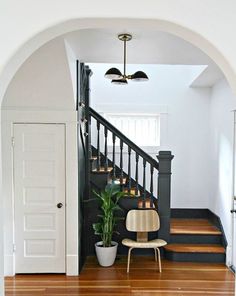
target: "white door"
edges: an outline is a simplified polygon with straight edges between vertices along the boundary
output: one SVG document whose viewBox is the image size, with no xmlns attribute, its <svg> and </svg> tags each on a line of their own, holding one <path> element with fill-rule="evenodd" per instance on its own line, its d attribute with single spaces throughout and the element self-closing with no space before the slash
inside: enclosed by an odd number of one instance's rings
<svg viewBox="0 0 236 296">
<path fill-rule="evenodd" d="M 15 273 L 65 273 L 65 134 L 64 125 L 60 124 L 14 124 L 14 186 L 15 220 Z"/>
</svg>

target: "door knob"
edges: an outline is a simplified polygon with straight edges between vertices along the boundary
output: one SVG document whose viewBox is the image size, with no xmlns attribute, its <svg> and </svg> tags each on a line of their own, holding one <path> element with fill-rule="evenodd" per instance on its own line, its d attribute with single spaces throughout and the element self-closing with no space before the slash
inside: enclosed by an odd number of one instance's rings
<svg viewBox="0 0 236 296">
<path fill-rule="evenodd" d="M 236 213 L 236 209 L 233 209 L 229 212 L 233 213 Z"/>
<path fill-rule="evenodd" d="M 63 204 L 62 203 L 58 203 L 57 206 L 57 208 L 62 208 L 63 206 Z"/>
</svg>

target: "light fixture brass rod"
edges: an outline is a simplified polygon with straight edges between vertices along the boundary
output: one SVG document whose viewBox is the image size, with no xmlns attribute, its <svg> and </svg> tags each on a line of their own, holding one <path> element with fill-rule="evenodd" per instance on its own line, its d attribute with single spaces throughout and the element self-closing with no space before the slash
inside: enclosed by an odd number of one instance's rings
<svg viewBox="0 0 236 296">
<path fill-rule="evenodd" d="M 126 78 L 126 39 L 124 39 L 124 78 Z"/>
</svg>

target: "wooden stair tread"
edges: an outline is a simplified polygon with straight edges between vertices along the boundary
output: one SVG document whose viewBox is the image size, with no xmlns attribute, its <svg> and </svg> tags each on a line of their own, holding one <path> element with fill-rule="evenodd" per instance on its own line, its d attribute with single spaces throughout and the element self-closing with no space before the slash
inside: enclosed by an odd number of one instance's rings
<svg viewBox="0 0 236 296">
<path fill-rule="evenodd" d="M 96 160 L 97 160 L 97 156 L 92 156 L 90 159 L 91 161 Z"/>
<path fill-rule="evenodd" d="M 110 179 L 108 183 L 111 184 L 113 183 L 119 185 L 121 184 L 120 180 L 121 182 L 120 178 L 116 178 L 115 180 L 111 179 Z M 123 182 L 122 185 L 125 185 L 126 183 L 126 178 L 123 178 Z"/>
<path fill-rule="evenodd" d="M 188 225 L 212 225 L 209 221 L 208 219 L 196 218 L 171 218 L 171 222 L 177 225 L 183 225 L 183 223 L 188 223 Z"/>
<path fill-rule="evenodd" d="M 100 167 L 100 169 L 99 170 L 95 169 L 92 170 L 92 173 L 98 173 L 96 174 L 103 173 L 109 173 L 114 169 L 112 167 L 108 167 L 106 171 L 104 167 Z"/>
<path fill-rule="evenodd" d="M 182 219 L 174 218 L 172 219 L 171 220 L 171 224 L 170 233 L 173 234 L 192 234 L 211 235 L 221 235 L 222 233 L 217 227 L 213 225 L 206 219 Z"/>
<path fill-rule="evenodd" d="M 164 247 L 165 250 L 170 252 L 185 253 L 219 253 L 224 254 L 225 252 L 225 250 L 223 246 L 216 244 L 169 244 L 165 246 Z"/>
</svg>

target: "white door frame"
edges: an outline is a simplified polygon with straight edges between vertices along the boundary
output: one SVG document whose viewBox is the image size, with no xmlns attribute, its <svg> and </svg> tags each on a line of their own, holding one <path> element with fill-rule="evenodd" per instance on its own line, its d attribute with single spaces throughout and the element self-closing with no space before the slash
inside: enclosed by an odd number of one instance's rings
<svg viewBox="0 0 236 296">
<path fill-rule="evenodd" d="M 235 206 L 236 202 L 236 191 L 235 193 L 236 187 L 236 141 L 236 110 L 234 110 L 233 132 L 233 153 L 232 160 L 233 158 L 232 171 L 232 193 L 231 206 L 231 210 L 235 210 L 236 208 Z M 234 251 L 236 248 L 236 243 L 235 239 L 236 239 L 235 235 L 236 219 L 236 213 L 231 213 L 231 252 L 230 261 L 230 265 L 235 271 L 236 266 L 234 266 L 235 260 L 234 255 L 235 257 Z"/>
<path fill-rule="evenodd" d="M 16 123 L 39 123 L 44 124 L 48 123 L 55 124 L 64 124 L 65 126 L 66 173 L 66 275 L 78 275 L 79 271 L 79 256 L 78 252 L 79 248 L 78 243 L 79 243 L 78 206 L 78 178 L 77 133 L 77 111 L 28 111 L 2 110 L 2 136 L 4 140 L 2 144 L 3 166 L 3 188 L 4 210 L 4 267 L 5 275 L 11 276 L 15 275 L 15 270 L 14 261 L 15 261 L 13 248 L 14 244 L 14 192 L 13 188 L 14 183 L 13 174 L 13 151 L 12 147 L 13 125 Z"/>
</svg>

